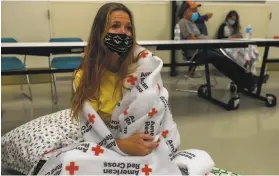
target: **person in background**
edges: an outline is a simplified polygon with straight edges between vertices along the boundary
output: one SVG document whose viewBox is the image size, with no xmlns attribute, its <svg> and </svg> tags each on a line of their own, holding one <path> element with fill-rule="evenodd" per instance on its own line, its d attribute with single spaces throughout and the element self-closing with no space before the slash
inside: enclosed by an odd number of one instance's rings
<svg viewBox="0 0 279 176">
<path fill-rule="evenodd" d="M 197 20 L 196 19 L 195 23 L 200 31 L 201 33 L 202 34 L 206 36 L 208 35 L 208 32 L 207 27 L 205 23 L 207 21 L 212 17 L 213 13 L 209 13 L 209 11 L 207 14 L 201 15 L 198 10 L 197 8 L 197 12 L 199 16 Z M 201 5 L 201 4 L 197 4 L 199 8 Z M 190 1 L 188 1 L 188 3 L 193 3 Z"/>
<path fill-rule="evenodd" d="M 259 53 L 257 47 L 254 45 L 249 45 L 249 47 L 247 48 L 237 48 L 225 49 L 226 53 L 234 59 L 235 61 L 248 70 L 250 70 L 255 76 L 256 74 L 256 63 L 259 59 Z M 226 16 L 224 23 L 221 24 L 218 30 L 217 37 L 217 39 L 232 39 L 243 38 L 241 31 L 240 19 L 239 15 L 235 10 L 231 10 Z M 264 77 L 263 82 L 266 83 L 269 78 L 269 76 L 267 73 Z"/>
<path fill-rule="evenodd" d="M 206 26 L 202 27 L 203 26 L 200 22 L 199 24 L 201 24 L 200 27 L 205 31 L 202 34 L 198 28 L 193 28 L 189 20 L 188 22 L 185 21 L 181 21 L 184 17 L 184 16 L 183 12 L 179 11 L 178 14 L 180 21 L 178 23 L 180 27 L 181 32 L 180 35 L 181 40 L 185 40 L 185 36 L 183 36 L 183 33 L 181 27 L 189 29 L 192 32 L 193 36 L 191 37 L 198 36 L 202 39 L 202 38 L 205 39 L 207 38 L 207 30 Z M 192 22 L 196 22 L 197 20 L 202 21 L 202 17 L 198 14 L 197 9 L 197 8 L 201 6 L 201 4 L 195 3 L 191 1 L 184 1 L 181 6 L 181 7 L 186 6 L 191 6 L 193 10 L 193 14 L 190 19 L 191 19 Z M 202 76 L 195 72 L 196 68 L 196 66 L 192 66 L 192 65 L 188 67 L 188 71 L 187 76 L 193 78 L 199 78 Z M 191 56 L 197 51 L 192 50 L 188 51 L 183 51 L 183 54 L 187 61 L 188 60 L 192 57 Z M 197 26 L 196 24 L 195 26 Z M 181 8 L 180 9 L 181 11 Z"/>
<path fill-rule="evenodd" d="M 194 21 L 196 24 L 201 33 L 202 34 L 206 36 L 208 35 L 208 32 L 207 27 L 205 23 L 207 21 L 212 17 L 213 13 L 209 13 L 202 15 L 198 12 L 198 8 L 197 9 L 196 13 L 194 17 Z M 201 7 L 201 4 L 193 2 L 194 1 L 187 0 L 189 1 L 185 1 L 182 3 L 188 3 L 189 5 L 193 5 L 197 6 L 197 7 Z"/>
<path fill-rule="evenodd" d="M 221 24 L 221 25 L 218 30 L 217 37 L 217 39 L 232 38 L 242 38 L 242 35 L 240 29 L 241 29 L 239 17 L 238 13 L 234 10 L 231 10 L 227 15 L 225 19 L 225 22 Z"/>
<path fill-rule="evenodd" d="M 239 90 L 243 90 L 245 89 L 250 92 L 254 91 L 257 86 L 259 79 L 258 77 L 252 74 L 247 72 L 246 70 L 224 54 L 220 49 L 211 49 L 213 50 L 208 50 L 207 55 L 203 52 L 196 52 L 197 50 L 184 50 L 184 56 L 191 58 L 198 63 L 203 63 L 206 59 L 208 63 L 210 63 L 216 67 L 219 71 L 229 78 L 238 86 Z M 185 3 L 180 7 L 178 15 L 179 15 L 180 19 L 178 23 L 180 28 L 181 34 L 181 40 L 194 40 L 207 39 L 209 38 L 201 33 L 198 28 L 194 21 L 194 17 L 196 14 L 198 5 L 193 3 L 191 4 Z"/>
<path fill-rule="evenodd" d="M 202 34 L 207 36 L 208 34 L 207 25 L 206 27 L 205 21 L 207 21 L 212 17 L 213 13 L 208 13 L 204 15 L 200 15 L 199 11 L 198 13 L 199 17 L 195 22 L 197 26 L 201 33 Z"/>
</svg>

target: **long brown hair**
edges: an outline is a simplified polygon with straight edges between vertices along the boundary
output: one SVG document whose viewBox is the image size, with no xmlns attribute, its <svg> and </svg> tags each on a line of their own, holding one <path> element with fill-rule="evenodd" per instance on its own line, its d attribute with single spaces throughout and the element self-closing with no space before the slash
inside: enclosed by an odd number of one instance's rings
<svg viewBox="0 0 279 176">
<path fill-rule="evenodd" d="M 118 72 L 120 76 L 120 80 L 119 83 L 122 84 L 123 80 L 129 73 L 129 69 L 132 64 L 136 62 L 136 57 L 134 57 L 134 52 L 136 44 L 135 28 L 134 23 L 133 17 L 131 11 L 124 5 L 120 3 L 107 3 L 102 6 L 99 10 L 96 15 L 93 23 L 88 41 L 87 47 L 85 48 L 85 52 L 84 57 L 80 66 L 77 70 L 82 70 L 82 76 L 74 94 L 73 95 L 71 103 L 72 107 L 72 117 L 77 118 L 79 112 L 82 108 L 84 102 L 89 99 L 93 99 L 98 100 L 99 98 L 102 75 L 105 69 L 110 67 L 112 54 L 108 50 L 104 44 L 103 40 L 108 31 L 110 27 L 110 21 L 111 13 L 115 11 L 121 11 L 126 12 L 129 16 L 131 21 L 133 41 L 134 41 L 133 46 L 129 53 L 126 55 L 126 59 L 122 62 Z"/>
</svg>

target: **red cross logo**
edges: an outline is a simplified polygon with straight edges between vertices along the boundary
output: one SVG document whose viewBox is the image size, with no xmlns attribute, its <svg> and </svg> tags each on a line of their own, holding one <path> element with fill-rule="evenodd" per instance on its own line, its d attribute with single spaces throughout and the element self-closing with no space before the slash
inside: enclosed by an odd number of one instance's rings
<svg viewBox="0 0 279 176">
<path fill-rule="evenodd" d="M 76 167 L 75 162 L 70 162 L 70 165 L 68 166 L 66 166 L 66 170 L 70 172 L 69 173 L 70 175 L 74 175 L 74 172 L 79 170 L 79 166 L 77 166 Z"/>
<path fill-rule="evenodd" d="M 135 84 L 137 80 L 137 77 L 130 76 L 128 80 L 126 81 L 132 85 L 136 85 Z"/>
<path fill-rule="evenodd" d="M 89 122 L 91 122 L 93 125 L 95 121 L 94 122 L 95 116 L 94 114 L 88 114 Z"/>
<path fill-rule="evenodd" d="M 99 156 L 99 154 L 104 152 L 104 151 L 101 147 L 100 145 L 95 146 L 97 147 L 92 147 L 92 149 L 91 149 L 94 153 L 95 151 L 95 156 Z"/>
<path fill-rule="evenodd" d="M 142 168 L 142 172 L 146 173 L 145 174 L 145 176 L 149 176 L 149 173 L 152 172 L 152 169 L 148 167 L 148 164 L 145 164 L 144 168 Z"/>
<path fill-rule="evenodd" d="M 145 59 L 148 54 L 148 52 L 144 51 L 143 53 L 142 51 L 139 57 L 139 59 Z"/>
<path fill-rule="evenodd" d="M 128 107 L 123 113 L 125 116 L 128 114 Z"/>
<path fill-rule="evenodd" d="M 168 130 L 166 130 L 162 132 L 161 134 L 165 139 L 168 133 Z"/>
<path fill-rule="evenodd" d="M 160 93 L 160 85 L 158 83 L 157 86 Z"/>
<path fill-rule="evenodd" d="M 148 113 L 148 116 L 151 118 L 158 112 L 155 108 L 152 108 L 152 111 Z"/>
</svg>

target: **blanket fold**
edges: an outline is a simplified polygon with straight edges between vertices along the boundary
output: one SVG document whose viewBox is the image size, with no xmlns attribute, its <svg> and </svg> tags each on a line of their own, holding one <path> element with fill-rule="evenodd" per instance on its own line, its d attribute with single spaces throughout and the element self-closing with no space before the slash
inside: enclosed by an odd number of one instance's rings
<svg viewBox="0 0 279 176">
<path fill-rule="evenodd" d="M 250 45 L 246 48 L 228 48 L 224 49 L 224 50 L 228 56 L 234 60 L 237 64 L 243 67 L 249 72 L 254 73 L 252 74 L 256 75 L 256 64 L 259 60 L 260 62 L 260 57 L 259 52 L 256 45 Z"/>
<path fill-rule="evenodd" d="M 164 88 L 160 73 L 163 65 L 162 60 L 143 48 L 137 47 L 135 55 L 139 55 L 139 59 L 136 65 L 136 70 L 124 80 L 124 84 L 123 91 L 124 97 L 118 104 L 113 111 L 109 127 L 107 127 L 101 118 L 88 102 L 85 102 L 83 108 L 79 114 L 80 128 L 84 139 L 84 143 L 75 144 L 59 150 L 52 153 L 52 156 L 41 169 L 38 175 L 101 175 L 127 175 L 154 175 L 158 174 L 163 175 L 180 175 L 184 174 L 191 175 L 204 175 L 210 173 L 214 166 L 214 163 L 210 156 L 204 151 L 194 149 L 181 151 L 178 152 L 180 141 L 180 136 L 176 124 L 173 119 L 171 111 L 168 104 L 168 91 Z M 159 146 L 151 154 L 144 157 L 133 157 L 121 151 L 117 146 L 116 139 L 123 139 L 137 133 L 143 133 L 153 135 L 156 141 L 159 141 Z"/>
</svg>

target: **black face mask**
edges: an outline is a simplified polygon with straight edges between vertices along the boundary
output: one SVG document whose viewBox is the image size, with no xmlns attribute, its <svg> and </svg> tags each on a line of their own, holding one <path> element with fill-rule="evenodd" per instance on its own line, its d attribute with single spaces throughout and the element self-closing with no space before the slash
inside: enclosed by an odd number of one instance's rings
<svg viewBox="0 0 279 176">
<path fill-rule="evenodd" d="M 132 37 L 125 34 L 121 34 L 107 33 L 107 34 L 104 39 L 104 43 L 111 52 L 116 53 L 120 56 L 124 56 L 129 52 L 132 47 L 133 43 L 133 39 Z"/>
</svg>

